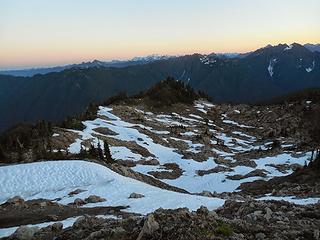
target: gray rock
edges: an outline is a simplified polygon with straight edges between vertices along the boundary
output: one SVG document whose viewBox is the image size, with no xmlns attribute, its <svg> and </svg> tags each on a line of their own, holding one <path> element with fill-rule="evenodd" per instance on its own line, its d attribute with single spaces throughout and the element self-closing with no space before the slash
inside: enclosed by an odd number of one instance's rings
<svg viewBox="0 0 320 240">
<path fill-rule="evenodd" d="M 85 201 L 79 198 L 78 198 L 74 200 L 74 205 L 79 206 L 85 205 L 87 203 Z"/>
<path fill-rule="evenodd" d="M 133 198 L 138 199 L 136 198 L 141 198 L 146 197 L 144 195 L 137 193 L 131 193 L 129 197 L 129 198 Z"/>
<path fill-rule="evenodd" d="M 271 209 L 268 207 L 266 207 L 265 209 L 265 213 L 266 212 L 264 216 L 267 221 L 269 221 L 272 217 L 272 213 L 273 213 Z"/>
<path fill-rule="evenodd" d="M 51 221 L 58 221 L 59 217 L 57 215 L 51 214 L 49 216 L 48 214 L 48 219 Z"/>
<path fill-rule="evenodd" d="M 262 240 L 266 238 L 266 235 L 265 234 L 260 232 L 261 233 L 257 233 L 255 236 L 255 239 L 258 240 Z"/>
<path fill-rule="evenodd" d="M 56 222 L 58 223 L 53 223 L 55 224 L 51 225 L 51 230 L 54 231 L 58 231 L 63 229 L 63 224 L 60 222 Z"/>
<path fill-rule="evenodd" d="M 318 229 L 316 229 L 315 231 L 314 229 L 313 236 L 315 240 L 319 240 L 320 238 L 320 230 Z"/>
<path fill-rule="evenodd" d="M 214 218 L 218 218 L 219 217 L 217 213 L 215 212 L 217 211 L 209 211 L 209 216 L 212 216 Z"/>
<path fill-rule="evenodd" d="M 94 195 L 91 195 L 85 199 L 85 202 L 90 203 L 95 203 L 108 201 L 104 198 L 102 198 L 98 196 Z"/>
<path fill-rule="evenodd" d="M 73 227 L 77 229 L 77 228 L 81 228 L 84 223 L 85 223 L 86 219 L 86 217 L 84 216 L 79 217 L 75 222 L 74 221 Z"/>
<path fill-rule="evenodd" d="M 23 200 L 20 196 L 16 196 L 14 197 L 13 197 L 7 200 L 7 203 L 12 204 L 18 206 L 23 205 L 25 203 L 24 198 Z"/>
<path fill-rule="evenodd" d="M 21 226 L 14 232 L 13 237 L 20 240 L 29 240 L 33 239 L 34 234 L 39 231 L 39 228 L 37 227 L 35 227 Z"/>
<path fill-rule="evenodd" d="M 71 197 L 78 194 L 82 192 L 85 192 L 87 190 L 77 189 L 75 190 L 70 192 L 70 193 L 67 195 Z"/>
<path fill-rule="evenodd" d="M 147 217 L 147 220 L 146 220 L 138 237 L 137 240 L 141 240 L 144 236 L 150 236 L 156 231 L 160 228 L 159 223 L 155 221 L 154 216 L 153 214 L 149 214 Z"/>
<path fill-rule="evenodd" d="M 201 194 L 202 196 L 211 197 L 213 196 L 211 192 L 207 191 L 205 191 L 201 192 Z"/>
<path fill-rule="evenodd" d="M 203 206 L 200 206 L 199 210 L 198 208 L 196 212 L 199 214 L 206 215 L 210 214 L 209 213 L 209 209 L 208 211 L 207 207 Z"/>
<path fill-rule="evenodd" d="M 47 202 L 43 201 L 44 202 L 40 202 L 39 205 L 39 206 L 43 208 L 46 207 L 47 207 L 48 203 L 47 205 Z"/>
<path fill-rule="evenodd" d="M 260 210 L 256 210 L 258 211 L 254 211 L 253 215 L 254 213 L 254 216 L 260 217 L 258 216 L 261 216 L 263 212 Z"/>
</svg>

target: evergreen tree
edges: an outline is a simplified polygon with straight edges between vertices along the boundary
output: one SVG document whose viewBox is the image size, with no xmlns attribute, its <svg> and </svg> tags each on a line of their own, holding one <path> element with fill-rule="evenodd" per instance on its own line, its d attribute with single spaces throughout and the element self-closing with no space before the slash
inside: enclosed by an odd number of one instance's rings
<svg viewBox="0 0 320 240">
<path fill-rule="evenodd" d="M 6 156 L 4 151 L 1 145 L 0 146 L 0 160 L 2 160 L 6 159 Z"/>
<path fill-rule="evenodd" d="M 96 155 L 96 150 L 93 144 L 90 144 L 89 153 L 89 154 L 91 157 L 95 157 Z"/>
<path fill-rule="evenodd" d="M 104 152 L 105 158 L 108 163 L 113 163 L 114 161 L 111 155 L 110 149 L 108 144 L 107 141 L 104 141 Z"/>
<path fill-rule="evenodd" d="M 80 157 L 86 158 L 87 157 L 87 153 L 86 148 L 85 150 L 82 144 L 80 146 L 80 154 L 79 152 Z"/>
<path fill-rule="evenodd" d="M 99 159 L 102 160 L 104 159 L 104 157 L 102 149 L 101 150 L 100 140 L 98 140 L 98 151 Z"/>
</svg>

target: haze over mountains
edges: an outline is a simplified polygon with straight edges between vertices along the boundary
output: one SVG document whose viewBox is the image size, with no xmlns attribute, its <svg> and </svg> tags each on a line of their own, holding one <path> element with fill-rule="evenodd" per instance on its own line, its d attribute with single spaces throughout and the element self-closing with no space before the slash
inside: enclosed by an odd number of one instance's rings
<svg viewBox="0 0 320 240">
<path fill-rule="evenodd" d="M 77 64 L 72 64 L 50 67 L 38 67 L 22 69 L 4 70 L 0 70 L 0 74 L 6 75 L 21 76 L 27 77 L 33 76 L 37 74 L 44 74 L 52 72 L 58 72 L 62 71 L 66 69 L 75 68 L 79 68 L 102 67 L 124 67 L 132 65 L 143 64 L 148 63 L 159 60 L 163 60 L 174 57 L 176 56 L 162 55 L 158 55 L 154 54 L 144 57 L 137 57 L 127 60 L 116 60 L 106 61 L 94 60 L 90 62 L 84 62 Z M 222 58 L 242 58 L 250 54 L 251 52 L 246 53 L 221 53 L 216 55 Z M 308 44 L 310 43 L 302 45 L 313 52 L 317 51 L 320 52 L 320 44 Z M 270 46 L 272 45 L 267 45 Z"/>
<path fill-rule="evenodd" d="M 175 57 L 167 57 L 144 59 L 134 59 L 130 61 L 111 62 L 107 63 L 95 61 L 78 65 L 73 65 L 51 69 L 34 70 L 30 75 L 43 71 L 53 71 L 46 74 L 38 74 L 31 77 L 20 77 L 5 75 L 0 75 L 0 111 L 4 113 L 0 125 L 0 131 L 21 122 L 34 122 L 40 119 L 59 121 L 70 115 L 82 112 L 90 102 L 99 102 L 120 92 L 126 92 L 130 94 L 135 94 L 170 76 L 189 84 L 196 89 L 205 91 L 217 102 L 231 102 L 244 103 L 261 101 L 307 88 L 320 87 L 320 58 L 319 45 L 281 44 L 276 46 L 268 46 L 247 54 L 236 55 L 238 54 L 227 55 L 215 54 L 205 55 L 197 54 Z"/>
<path fill-rule="evenodd" d="M 6 70 L 0 71 L 0 74 L 16 76 L 29 77 L 33 76 L 37 74 L 44 74 L 52 72 L 58 72 L 62 71 L 66 69 L 75 68 L 80 68 L 103 67 L 125 67 L 133 65 L 141 64 L 145 64 L 154 61 L 167 59 L 172 57 L 171 56 L 151 55 L 150 56 L 142 57 L 136 57 L 129 60 L 120 60 L 104 61 L 94 60 L 90 62 L 83 62 L 79 64 L 72 64 L 52 67 L 34 68 L 15 70 Z"/>
</svg>

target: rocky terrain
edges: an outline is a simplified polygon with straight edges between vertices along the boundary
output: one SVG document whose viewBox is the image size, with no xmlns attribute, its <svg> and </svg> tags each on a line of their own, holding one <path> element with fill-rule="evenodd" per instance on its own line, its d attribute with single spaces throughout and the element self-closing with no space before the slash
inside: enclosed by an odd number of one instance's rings
<svg viewBox="0 0 320 240">
<path fill-rule="evenodd" d="M 2 155 L 10 158 L 3 160 L 0 169 L 0 236 L 9 239 L 319 239 L 320 217 L 319 199 L 320 184 L 318 148 L 319 144 L 319 100 L 306 97 L 278 103 L 262 103 L 258 105 L 232 104 L 212 104 L 205 95 L 171 79 L 133 97 L 117 97 L 92 108 L 79 117 L 66 120 L 63 124 L 52 126 L 42 122 L 34 127 L 13 129 L 0 139 L 10 145 Z M 31 131 L 31 141 L 27 136 Z"/>
<path fill-rule="evenodd" d="M 85 126 L 84 131 L 56 128 L 53 140 L 53 148 L 66 152 L 71 155 L 79 153 L 82 148 L 89 149 L 91 144 L 96 146 L 104 141 L 108 142 L 112 155 L 116 162 L 112 169 L 122 169 L 122 174 L 136 175 L 129 172 L 143 175 L 146 182 L 151 183 L 151 179 L 187 192 L 199 194 L 205 192 L 217 193 L 232 192 L 238 188 L 242 183 L 258 180 L 267 180 L 276 177 L 288 175 L 310 162 L 313 147 L 307 144 L 311 141 L 307 128 L 301 126 L 303 112 L 314 106 L 311 102 L 293 103 L 287 106 L 280 105 L 270 106 L 226 105 L 214 105 L 206 101 L 196 101 L 193 106 L 180 104 L 174 106 L 171 113 L 154 112 L 142 103 L 137 102 L 132 105 L 112 105 L 108 107 L 100 107 L 96 119 L 82 122 Z M 221 182 L 215 185 L 212 180 Z M 128 169 L 127 173 L 123 173 L 124 168 Z"/>
<path fill-rule="evenodd" d="M 224 206 L 214 211 L 209 211 L 206 207 L 202 207 L 195 211 L 191 212 L 187 209 L 183 208 L 172 210 L 159 209 L 152 213 L 144 217 L 132 216 L 121 219 L 107 219 L 86 215 L 77 219 L 72 226 L 64 229 L 62 223 L 55 223 L 39 230 L 37 227 L 21 227 L 11 236 L 6 239 L 86 239 L 124 239 L 128 240 L 155 239 L 209 239 L 309 239 L 319 239 L 320 235 L 319 229 L 320 223 L 320 205 L 308 206 L 298 206 L 287 202 L 271 201 L 251 201 L 245 202 L 227 201 Z"/>
</svg>

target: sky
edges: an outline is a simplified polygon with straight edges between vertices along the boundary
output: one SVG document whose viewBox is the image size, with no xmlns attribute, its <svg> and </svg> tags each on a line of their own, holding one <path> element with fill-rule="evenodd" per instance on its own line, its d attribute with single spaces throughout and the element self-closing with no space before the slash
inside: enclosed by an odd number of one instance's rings
<svg viewBox="0 0 320 240">
<path fill-rule="evenodd" d="M 143 56 L 152 54 L 169 55 L 179 55 L 197 53 L 245 52 L 259 48 L 268 44 L 291 43 L 320 43 L 320 0 L 314 0 L 0 0 L 0 69 L 15 69 L 35 67 L 61 65 L 94 60 L 128 59 L 137 56 Z"/>
</svg>

